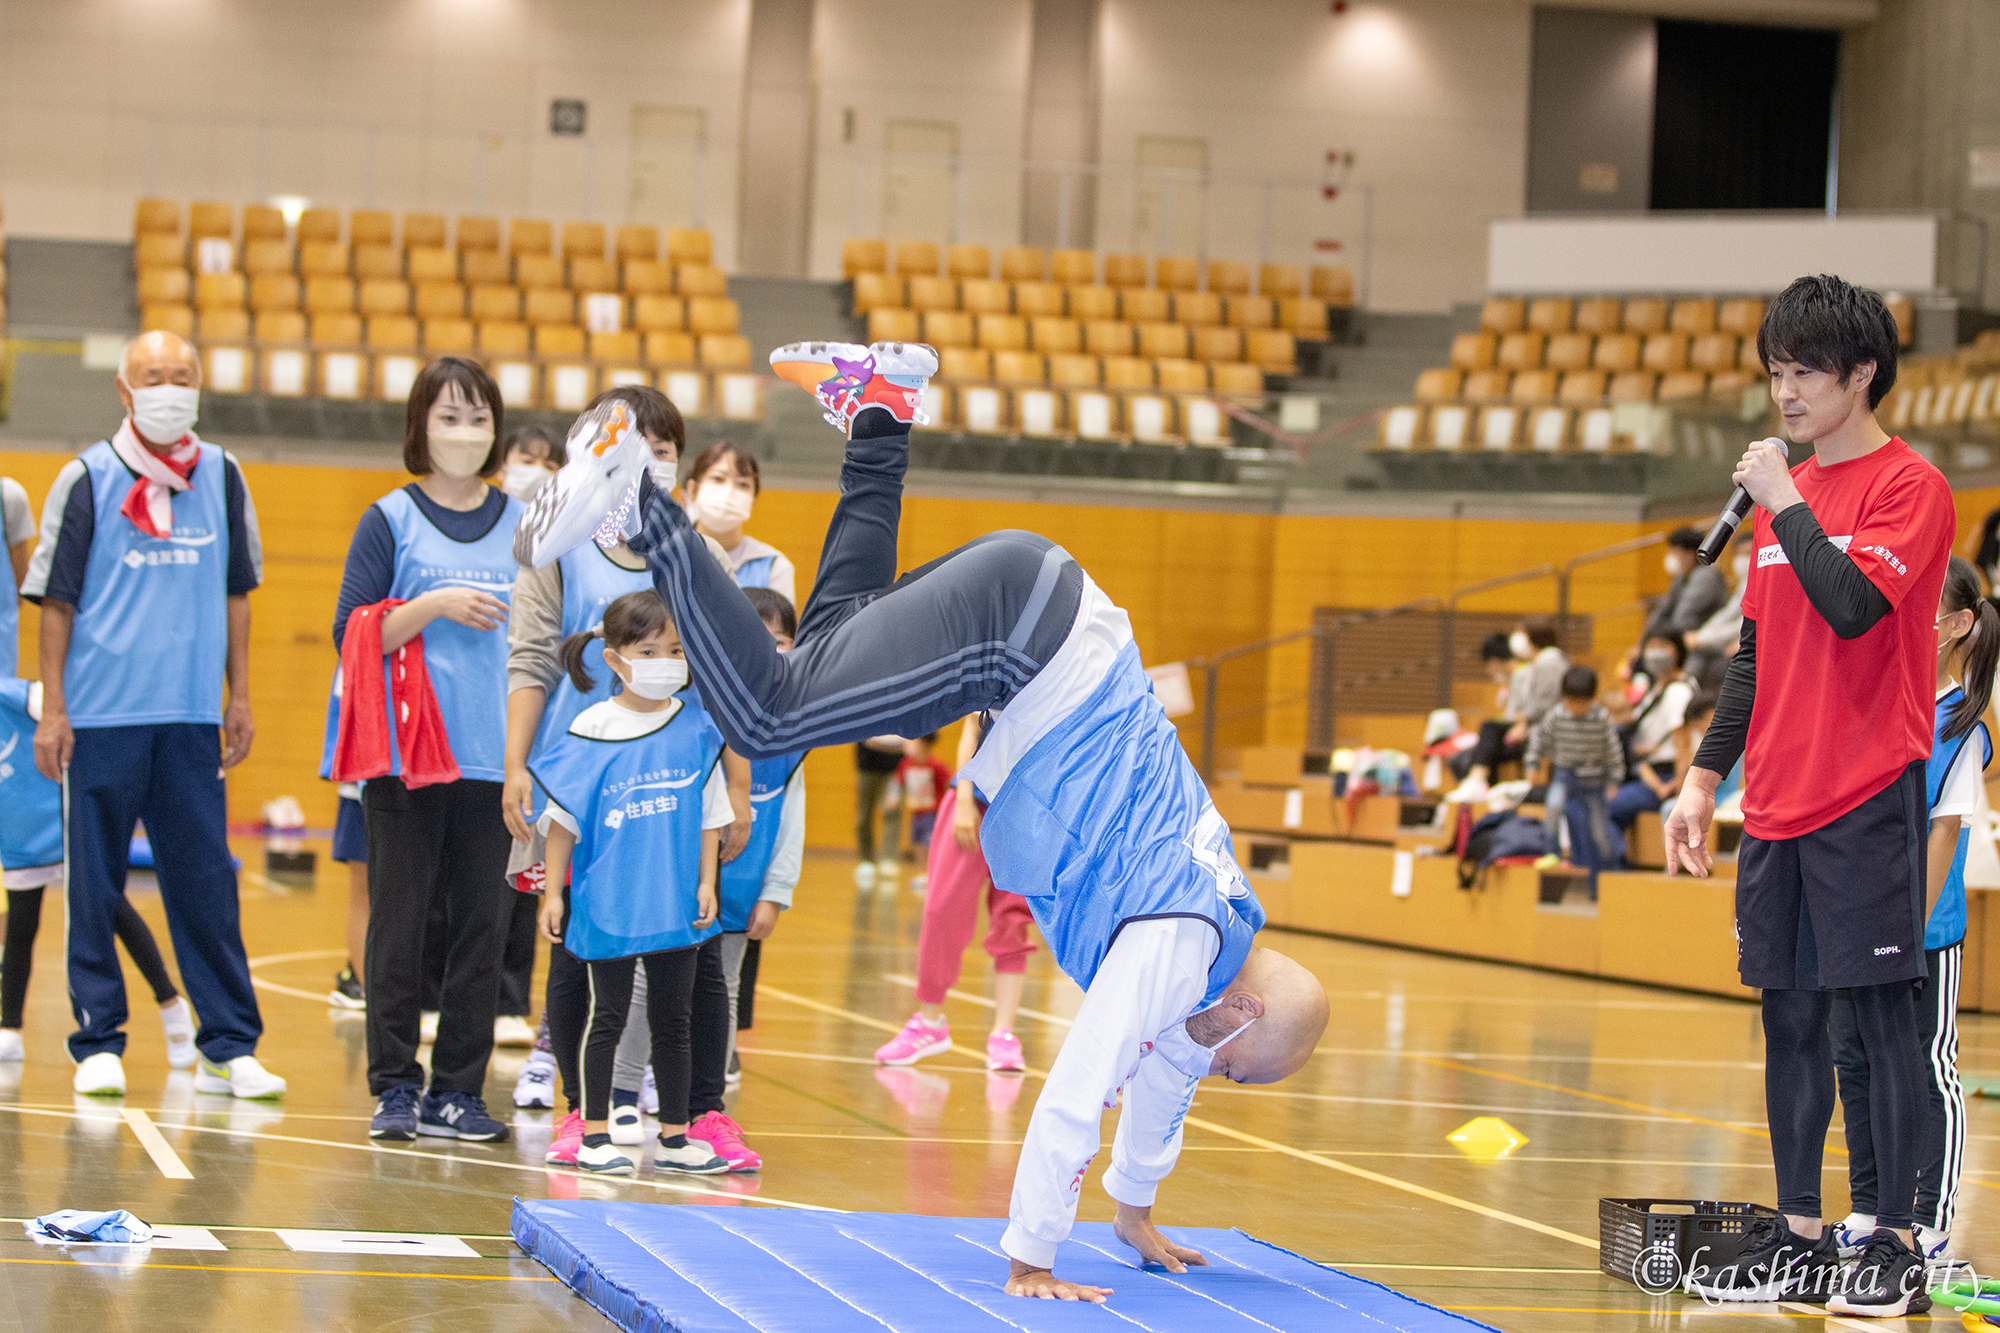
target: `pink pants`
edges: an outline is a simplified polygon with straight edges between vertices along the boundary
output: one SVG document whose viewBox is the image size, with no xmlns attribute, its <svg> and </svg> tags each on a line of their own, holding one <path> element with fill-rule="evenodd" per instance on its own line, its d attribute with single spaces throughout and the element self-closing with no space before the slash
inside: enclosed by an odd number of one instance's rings
<svg viewBox="0 0 2000 1333">
<path fill-rule="evenodd" d="M 961 849 L 952 831 L 958 788 L 948 788 L 939 805 L 928 857 L 926 897 L 918 951 L 917 1000 L 925 1004 L 941 1004 L 960 975 L 963 954 L 975 931 L 982 888 L 987 904 L 989 927 L 984 946 L 999 973 L 1023 973 L 1033 948 L 1028 932 L 1032 916 L 1024 897 L 992 888 L 985 860 L 979 851 Z"/>
</svg>

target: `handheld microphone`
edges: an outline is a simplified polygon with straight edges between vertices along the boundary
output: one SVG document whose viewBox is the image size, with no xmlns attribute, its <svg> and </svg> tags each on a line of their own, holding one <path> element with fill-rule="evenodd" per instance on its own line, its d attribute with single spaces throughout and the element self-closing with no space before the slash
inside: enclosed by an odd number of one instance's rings
<svg viewBox="0 0 2000 1333">
<path fill-rule="evenodd" d="M 1696 551 L 1695 558 L 1700 565 L 1712 565 L 1719 557 L 1743 520 L 1750 514 L 1755 502 L 1743 487 L 1738 486 L 1731 495 L 1724 510 L 1718 517 Z M 1788 458 L 1788 448 L 1784 441 L 1776 437 L 1768 437 L 1760 443 L 1775 443 Z"/>
</svg>

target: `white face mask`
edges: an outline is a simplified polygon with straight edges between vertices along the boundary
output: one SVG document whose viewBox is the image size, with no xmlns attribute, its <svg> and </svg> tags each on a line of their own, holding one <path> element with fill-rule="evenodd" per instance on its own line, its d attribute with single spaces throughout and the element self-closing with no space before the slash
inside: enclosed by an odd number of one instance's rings
<svg viewBox="0 0 2000 1333">
<path fill-rule="evenodd" d="M 494 434 L 491 428 L 463 425 L 428 431 L 428 447 L 433 468 L 448 478 L 462 480 L 477 476 L 491 451 Z"/>
<path fill-rule="evenodd" d="M 507 494 L 526 502 L 549 481 L 552 475 L 550 471 L 536 464 L 507 464 L 502 473 L 502 488 Z"/>
<path fill-rule="evenodd" d="M 662 460 L 656 460 L 648 464 L 648 470 L 656 487 L 665 492 L 671 492 L 677 481 L 677 469 L 676 464 Z"/>
<path fill-rule="evenodd" d="M 749 520 L 753 509 L 753 495 L 732 485 L 709 483 L 698 490 L 694 505 L 695 516 L 713 528 L 728 529 L 740 527 Z"/>
<path fill-rule="evenodd" d="M 1516 630 L 1511 634 L 1508 641 L 1510 650 L 1516 658 L 1526 659 L 1534 656 L 1534 647 L 1525 632 Z"/>
<path fill-rule="evenodd" d="M 143 439 L 158 444 L 170 444 L 178 441 L 190 431 L 197 419 L 199 390 L 174 384 L 131 389 L 132 405 L 131 414 L 135 429 Z"/>
<path fill-rule="evenodd" d="M 657 701 L 668 699 L 687 685 L 689 676 L 687 663 L 682 659 L 661 658 L 645 659 L 627 659 L 607 648 L 607 656 L 616 656 L 626 669 L 626 686 L 635 694 L 642 698 Z"/>
</svg>

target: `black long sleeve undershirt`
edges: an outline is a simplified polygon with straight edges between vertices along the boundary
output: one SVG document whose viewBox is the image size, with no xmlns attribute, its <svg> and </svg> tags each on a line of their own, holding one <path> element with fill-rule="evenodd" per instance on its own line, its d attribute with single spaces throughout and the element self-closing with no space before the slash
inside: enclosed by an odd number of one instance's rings
<svg viewBox="0 0 2000 1333">
<path fill-rule="evenodd" d="M 1772 529 L 1811 604 L 1840 639 L 1850 640 L 1863 635 L 1894 609 L 1884 595 L 1843 550 L 1831 543 L 1807 504 L 1798 503 L 1773 518 Z M 1730 661 L 1709 728 L 1693 765 L 1726 776 L 1735 766 L 1746 746 L 1756 684 L 1755 621 L 1744 617 L 1738 654 Z"/>
</svg>

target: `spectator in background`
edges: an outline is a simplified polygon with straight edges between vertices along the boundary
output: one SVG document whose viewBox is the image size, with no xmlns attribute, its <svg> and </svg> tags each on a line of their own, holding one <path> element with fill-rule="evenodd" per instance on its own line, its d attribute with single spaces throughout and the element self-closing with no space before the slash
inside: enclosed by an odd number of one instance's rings
<svg viewBox="0 0 2000 1333">
<path fill-rule="evenodd" d="M 1695 632 L 1728 601 L 1728 589 L 1720 569 L 1698 564 L 1695 556 L 1704 534 L 1692 526 L 1683 526 L 1669 534 L 1663 563 L 1672 581 L 1667 591 L 1652 607 L 1642 633 L 1641 642 L 1659 635 L 1681 635 Z"/>
<path fill-rule="evenodd" d="M 12 478 L 0 477 L 0 530 L 8 550 L 14 594 L 0 599 L 0 679 L 17 677 L 18 673 L 19 637 L 19 590 L 23 585 L 37 537 L 37 527 L 26 490 Z"/>
<path fill-rule="evenodd" d="M 1530 732 L 1525 763 L 1531 772 L 1547 764 L 1543 864 L 1554 865 L 1560 853 L 1559 832 L 1572 800 L 1582 806 L 1588 846 L 1579 846 L 1572 823 L 1572 851 L 1579 863 L 1596 872 L 1612 864 L 1613 847 L 1606 819 L 1606 805 L 1624 768 L 1624 749 L 1609 713 L 1596 701 L 1598 675 L 1591 667 L 1571 666 L 1560 680 L 1560 705 L 1550 708 Z"/>
<path fill-rule="evenodd" d="M 901 810 L 887 799 L 891 782 L 903 759 L 904 739 L 896 736 L 878 736 L 856 744 L 856 841 L 858 861 L 854 871 L 855 884 L 863 889 L 873 887 L 879 875 L 886 878 L 896 876 Z M 876 831 L 879 816 L 881 836 L 879 846 Z"/>
<path fill-rule="evenodd" d="M 927 858 L 941 794 L 951 786 L 952 771 L 933 754 L 938 734 L 934 732 L 926 736 L 905 741 L 905 756 L 896 770 L 895 781 L 901 806 L 909 814 L 911 851 Z M 927 871 L 920 871 L 912 879 L 912 891 L 923 892 L 927 883 Z"/>
<path fill-rule="evenodd" d="M 1451 799 L 1468 802 L 1484 799 L 1492 775 L 1501 763 L 1522 759 L 1529 731 L 1560 700 L 1562 679 L 1571 664 L 1559 646 L 1553 623 L 1539 618 L 1518 623 L 1506 639 L 1516 665 L 1505 690 L 1500 718 L 1482 723 L 1479 742 L 1471 751 L 1471 768 Z"/>
<path fill-rule="evenodd" d="M 794 565 L 774 547 L 748 536 L 744 531 L 761 488 L 758 461 L 745 445 L 724 440 L 708 447 L 696 457 L 684 489 L 685 504 L 700 533 L 715 540 L 728 555 L 729 565 L 739 587 L 762 587 L 772 589 L 796 605 Z"/>
<path fill-rule="evenodd" d="M 126 994 L 113 941 L 117 899 L 124 893 L 131 839 L 143 819 L 155 853 L 158 882 L 183 980 L 200 1023 L 195 1091 L 247 1097 L 281 1097 L 286 1081 L 264 1070 L 253 1054 L 263 1029 L 240 932 L 237 878 L 226 838 L 224 770 L 247 757 L 254 734 L 248 691 L 249 594 L 261 581 L 261 548 L 254 508 L 238 462 L 194 434 L 201 371 L 193 347 L 172 333 L 154 331 L 134 339 L 124 350 L 115 386 L 128 414 L 115 433 L 63 466 L 45 502 L 41 536 L 21 591 L 41 606 L 39 665 L 44 694 L 33 755 L 44 776 L 65 784 L 69 987 L 78 1028 L 69 1041 L 78 1093 L 122 1094 Z"/>
<path fill-rule="evenodd" d="M 1612 796 L 1606 811 L 1610 820 L 1620 831 L 1629 830 L 1639 813 L 1656 810 L 1679 791 L 1673 780 L 1678 772 L 1676 738 L 1685 721 L 1696 690 L 1684 671 L 1687 653 L 1678 635 L 1657 635 L 1644 642 L 1639 660 L 1646 691 L 1632 707 L 1630 719 L 1620 727 L 1630 758 L 1624 782 Z"/>
<path fill-rule="evenodd" d="M 1750 544 L 1746 541 L 1735 548 L 1732 563 L 1734 586 L 1724 604 L 1696 629 L 1690 637 L 1686 670 L 1700 697 L 1711 698 L 1719 695 L 1727 664 L 1739 647 L 1742 622 L 1741 605 L 1748 578 L 1751 558 Z"/>
<path fill-rule="evenodd" d="M 541 426 L 527 425 L 512 429 L 505 438 L 505 460 L 500 477 L 500 488 L 526 504 L 567 460 L 565 446 Z"/>
</svg>

